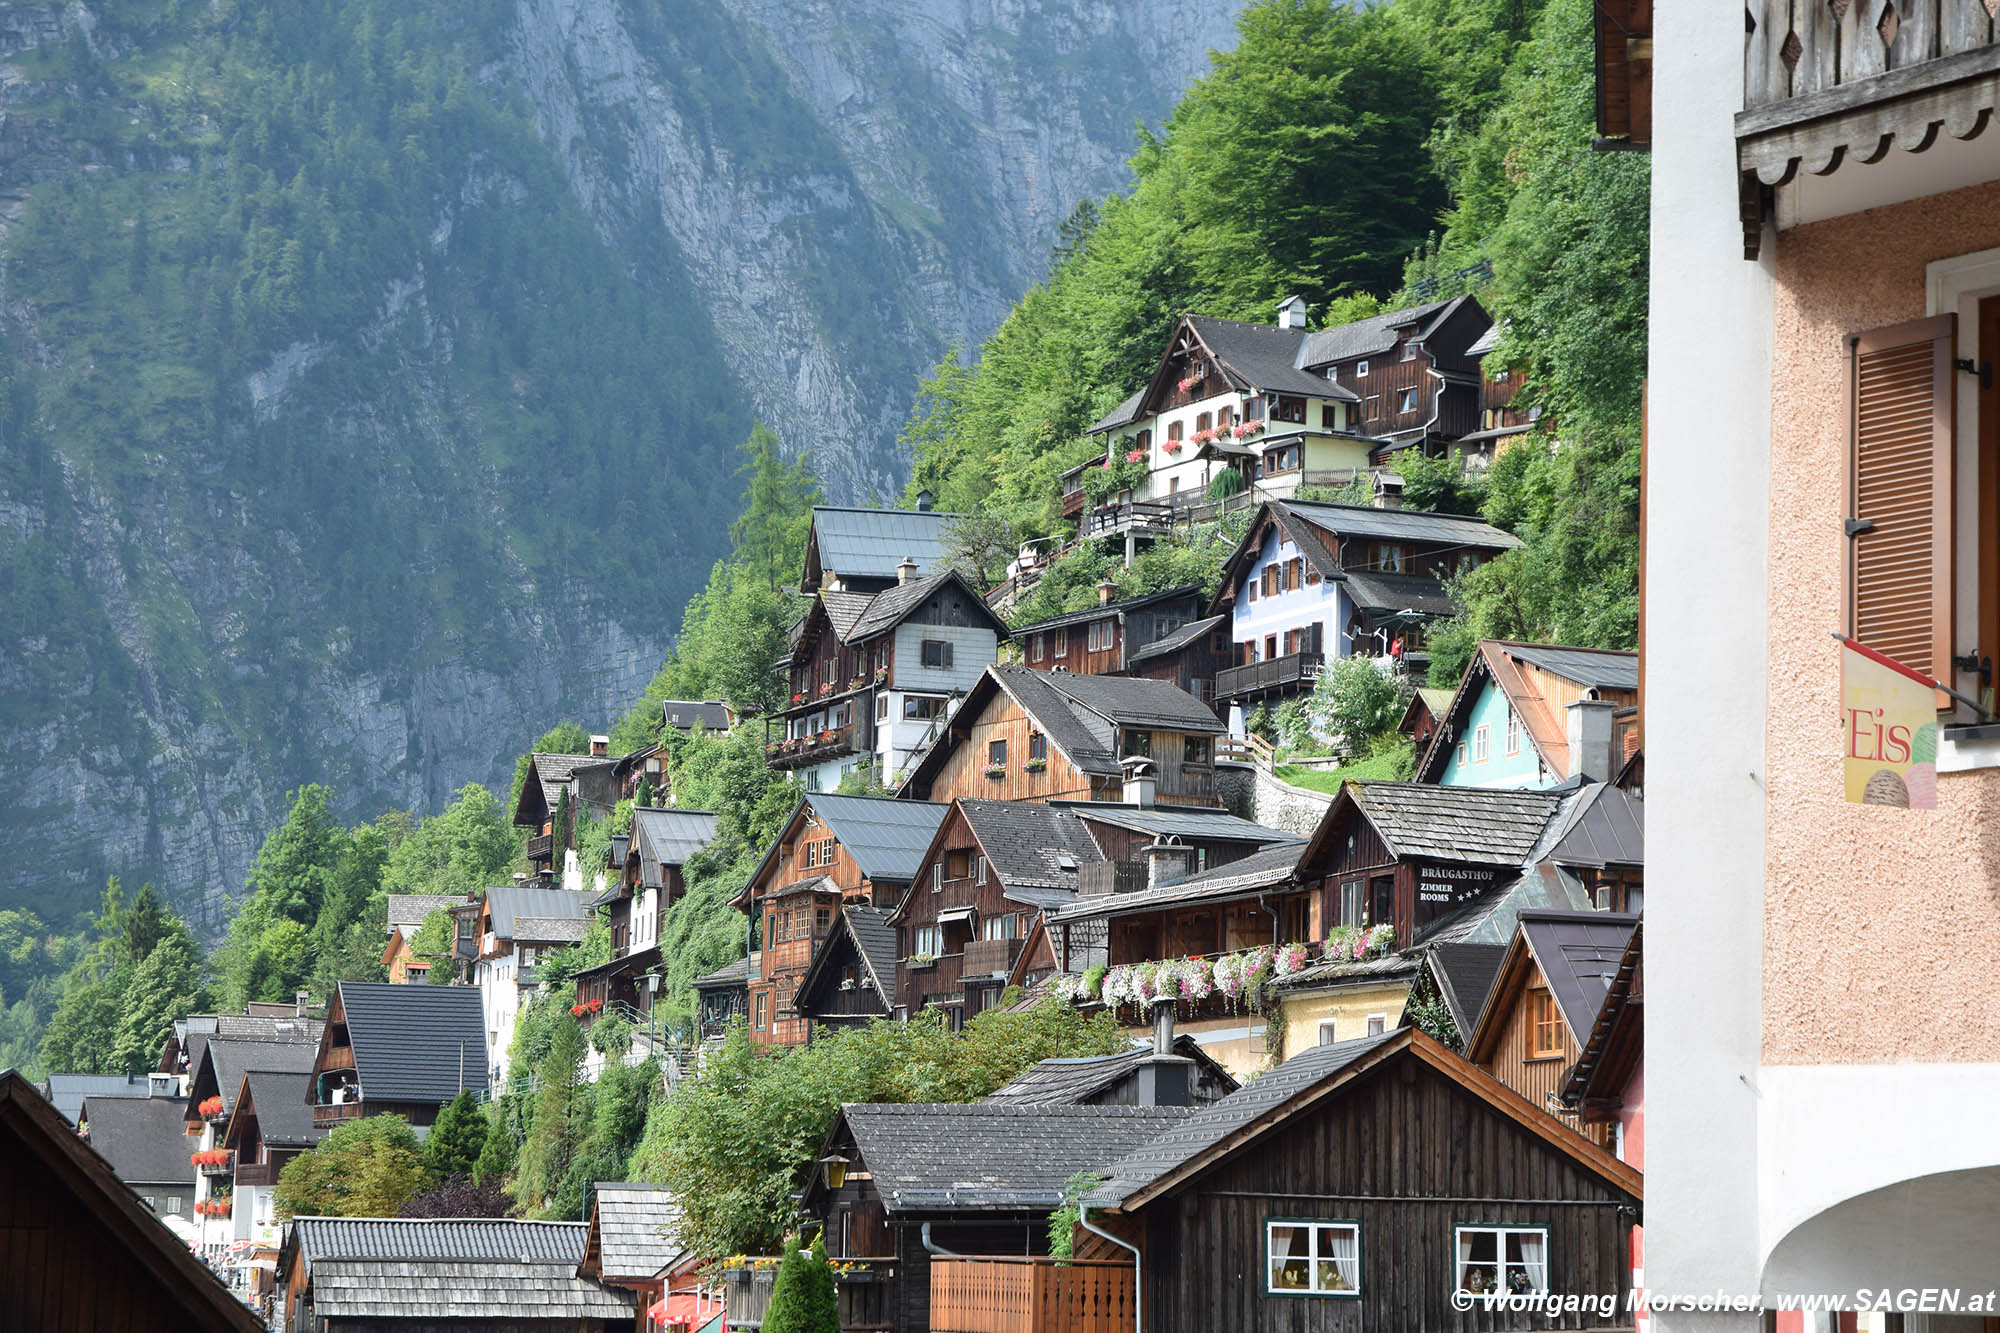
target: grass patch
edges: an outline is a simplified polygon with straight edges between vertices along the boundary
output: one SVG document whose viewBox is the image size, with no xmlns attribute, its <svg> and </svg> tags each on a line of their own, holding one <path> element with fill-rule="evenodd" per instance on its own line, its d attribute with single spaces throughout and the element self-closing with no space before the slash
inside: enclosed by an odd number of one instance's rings
<svg viewBox="0 0 2000 1333">
<path fill-rule="evenodd" d="M 1374 754 L 1335 769 L 1310 768 L 1298 765 L 1279 765 L 1275 775 L 1281 780 L 1292 785 L 1333 794 L 1347 781 L 1400 781 L 1409 777 L 1404 756 L 1395 750 Z"/>
</svg>

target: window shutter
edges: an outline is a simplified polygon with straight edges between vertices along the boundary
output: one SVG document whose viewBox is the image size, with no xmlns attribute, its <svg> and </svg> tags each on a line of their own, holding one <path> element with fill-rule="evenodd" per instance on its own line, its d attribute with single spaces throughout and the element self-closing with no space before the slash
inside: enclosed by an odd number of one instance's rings
<svg viewBox="0 0 2000 1333">
<path fill-rule="evenodd" d="M 1944 315 L 1860 334 L 1852 338 L 1851 375 L 1852 439 L 1849 530 L 1852 534 L 1849 591 L 1852 634 L 1870 647 L 1914 669 L 1941 679 L 1950 676 L 1953 559 L 1952 516 L 1955 316 Z"/>
</svg>

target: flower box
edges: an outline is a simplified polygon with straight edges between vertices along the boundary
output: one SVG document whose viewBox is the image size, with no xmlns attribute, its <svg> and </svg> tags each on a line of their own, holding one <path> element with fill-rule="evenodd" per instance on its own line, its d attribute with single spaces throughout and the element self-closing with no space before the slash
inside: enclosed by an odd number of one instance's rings
<svg viewBox="0 0 2000 1333">
<path fill-rule="evenodd" d="M 819 685 L 817 692 L 821 697 L 829 695 L 834 692 L 834 686 L 833 682 L 829 681 Z"/>
<path fill-rule="evenodd" d="M 984 775 L 990 779 L 999 779 L 1005 777 L 1006 771 L 1005 766 L 989 766 L 984 771 Z"/>
<path fill-rule="evenodd" d="M 907 968 L 913 969 L 930 968 L 936 963 L 936 955 L 920 953 L 912 955 L 904 961 Z"/>
<path fill-rule="evenodd" d="M 1177 455 L 1183 450 L 1183 442 L 1175 440 L 1170 440 L 1163 447 L 1164 452 L 1170 455 Z"/>
<path fill-rule="evenodd" d="M 1032 773 L 1040 773 L 1046 770 L 1047 764 L 1045 759 L 1031 759 L 1024 764 L 1024 771 Z"/>
<path fill-rule="evenodd" d="M 1135 449 L 1125 453 L 1125 459 L 1127 462 L 1136 463 L 1145 461 L 1147 457 L 1147 451 L 1142 449 Z"/>
<path fill-rule="evenodd" d="M 792 693 L 790 703 L 797 704 L 803 702 L 806 697 L 804 691 Z"/>
<path fill-rule="evenodd" d="M 849 689 L 853 691 L 858 691 L 864 688 L 868 683 L 866 677 L 856 677 L 849 682 Z"/>
<path fill-rule="evenodd" d="M 817 738 L 820 743 L 825 744 L 831 744 L 838 740 L 839 736 L 838 732 L 833 729 L 826 729 L 819 733 Z"/>
</svg>

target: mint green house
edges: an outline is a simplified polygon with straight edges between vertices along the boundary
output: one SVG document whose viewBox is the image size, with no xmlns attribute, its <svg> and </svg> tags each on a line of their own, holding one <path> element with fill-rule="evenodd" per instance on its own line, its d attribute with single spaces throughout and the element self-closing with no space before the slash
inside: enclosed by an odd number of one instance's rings
<svg viewBox="0 0 2000 1333">
<path fill-rule="evenodd" d="M 1548 789 L 1577 779 L 1612 781 L 1639 746 L 1637 656 L 1630 652 L 1484 640 L 1469 664 L 1458 689 L 1419 758 L 1415 780 L 1443 785 L 1526 790 Z"/>
</svg>

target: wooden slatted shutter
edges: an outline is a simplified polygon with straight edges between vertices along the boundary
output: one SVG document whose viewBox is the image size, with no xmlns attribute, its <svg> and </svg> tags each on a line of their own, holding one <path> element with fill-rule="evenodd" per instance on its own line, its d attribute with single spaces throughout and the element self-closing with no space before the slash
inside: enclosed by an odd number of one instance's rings
<svg viewBox="0 0 2000 1333">
<path fill-rule="evenodd" d="M 1953 386 L 1956 316 L 1945 315 L 1855 335 L 1851 355 L 1850 561 L 1849 594 L 1851 632 L 1864 644 L 1921 672 L 1948 681 L 1951 671 L 1953 540 Z"/>
</svg>

